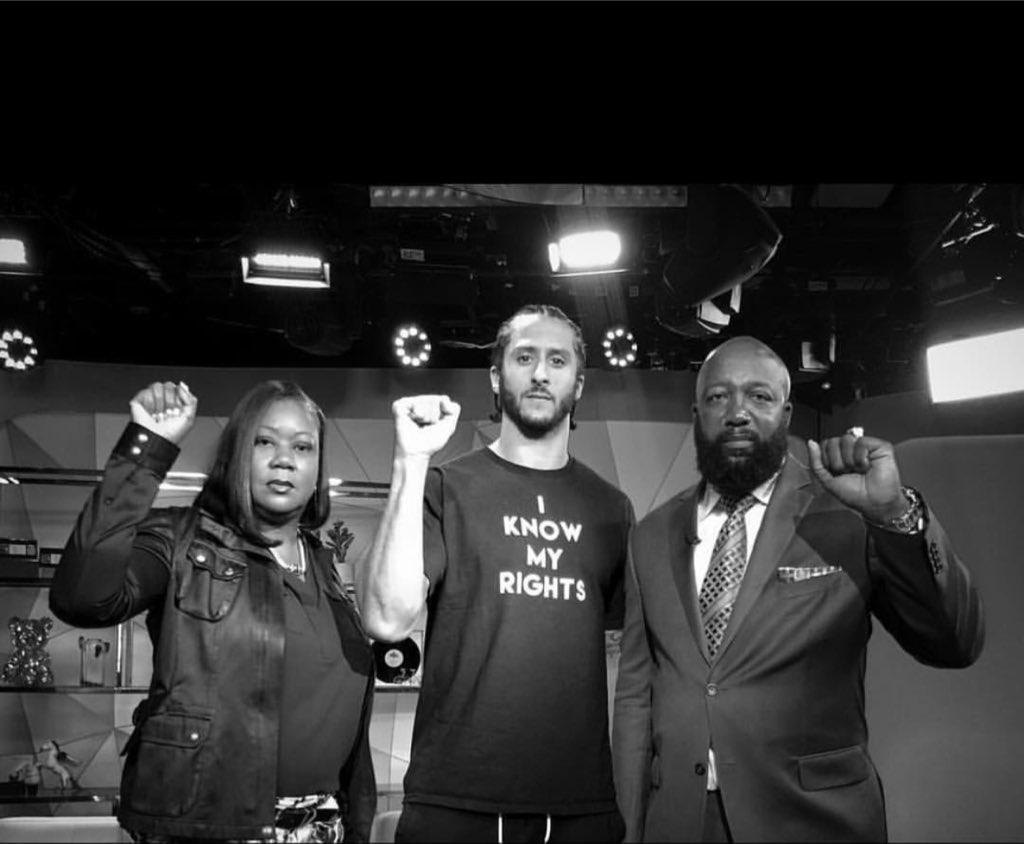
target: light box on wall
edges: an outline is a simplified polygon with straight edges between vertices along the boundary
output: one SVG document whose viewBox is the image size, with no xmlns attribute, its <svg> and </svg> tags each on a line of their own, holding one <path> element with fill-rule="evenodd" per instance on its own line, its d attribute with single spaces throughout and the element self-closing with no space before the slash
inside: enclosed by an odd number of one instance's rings
<svg viewBox="0 0 1024 844">
<path fill-rule="evenodd" d="M 1000 395 L 1024 390 L 1024 367 L 1019 363 L 1024 357 L 1024 327 L 986 335 L 955 340 L 930 346 L 926 355 L 931 402 L 938 403 Z"/>
</svg>

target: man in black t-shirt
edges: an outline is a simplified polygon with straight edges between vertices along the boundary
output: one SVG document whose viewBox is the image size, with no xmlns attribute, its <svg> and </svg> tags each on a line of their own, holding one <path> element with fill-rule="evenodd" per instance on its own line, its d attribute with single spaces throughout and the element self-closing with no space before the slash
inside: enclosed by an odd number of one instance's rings
<svg viewBox="0 0 1024 844">
<path fill-rule="evenodd" d="M 568 438 L 584 379 L 585 353 L 580 329 L 559 308 L 529 305 L 501 325 L 489 374 L 502 429 L 494 444 L 430 469 L 429 460 L 452 436 L 461 408 L 447 396 L 415 396 L 395 401 L 396 441 L 391 492 L 366 568 L 357 581 L 366 630 L 377 639 L 395 641 L 407 636 L 425 606 L 428 612 L 426 661 L 414 728 L 403 812 L 395 835 L 399 842 L 480 840 L 621 841 L 625 829 L 615 799 L 609 742 L 604 630 L 622 627 L 623 573 L 633 508 L 626 495 L 568 454 Z"/>
</svg>

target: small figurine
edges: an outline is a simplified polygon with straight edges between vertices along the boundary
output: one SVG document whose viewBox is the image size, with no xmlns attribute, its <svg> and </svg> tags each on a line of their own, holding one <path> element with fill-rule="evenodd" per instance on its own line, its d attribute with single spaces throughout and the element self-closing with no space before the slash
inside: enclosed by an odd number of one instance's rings
<svg viewBox="0 0 1024 844">
<path fill-rule="evenodd" d="M 62 750 L 56 741 L 51 739 L 40 745 L 39 752 L 45 752 L 46 756 L 40 765 L 60 776 L 61 788 L 65 788 L 70 784 L 76 789 L 81 787 L 77 781 L 66 768 L 65 764 L 77 765 L 81 762 Z"/>
<path fill-rule="evenodd" d="M 15 616 L 10 618 L 9 623 L 13 651 L 3 669 L 1 677 L 3 681 L 22 686 L 52 686 L 54 682 L 49 654 L 45 649 L 53 622 L 49 617 L 22 619 Z"/>
<path fill-rule="evenodd" d="M 32 758 L 24 761 L 7 776 L 10 782 L 22 782 L 26 795 L 35 796 L 38 792 L 41 781 L 41 764 L 38 760 L 36 753 L 33 753 Z"/>
<path fill-rule="evenodd" d="M 81 674 L 80 681 L 82 685 L 91 686 L 101 686 L 106 685 L 107 665 L 106 655 L 109 654 L 111 645 L 109 641 L 97 638 L 87 638 L 79 635 L 78 642 L 81 653 Z"/>
</svg>

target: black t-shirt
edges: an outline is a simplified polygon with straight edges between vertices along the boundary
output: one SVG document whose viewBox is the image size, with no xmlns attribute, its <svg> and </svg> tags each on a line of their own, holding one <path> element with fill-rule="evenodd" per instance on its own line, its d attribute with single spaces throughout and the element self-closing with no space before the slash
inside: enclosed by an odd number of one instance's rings
<svg viewBox="0 0 1024 844">
<path fill-rule="evenodd" d="M 615 809 L 608 731 L 605 629 L 621 628 L 623 576 L 628 533 L 635 517 L 628 496 L 573 458 L 559 470 L 532 470 L 504 460 L 485 447 L 428 472 L 424 512 L 425 571 L 430 581 L 423 681 L 415 719 L 410 764 L 405 781 L 405 799 L 479 811 L 534 812 L 573 814 Z"/>
<path fill-rule="evenodd" d="M 339 787 L 341 768 L 349 758 L 357 739 L 362 702 L 366 688 L 366 678 L 353 670 L 345 656 L 335 619 L 321 581 L 323 574 L 314 563 L 310 552 L 305 582 L 290 574 L 284 574 L 282 587 L 286 633 L 283 683 L 282 687 L 277 788 L 278 796 L 302 796 L 317 792 L 335 792 Z"/>
</svg>

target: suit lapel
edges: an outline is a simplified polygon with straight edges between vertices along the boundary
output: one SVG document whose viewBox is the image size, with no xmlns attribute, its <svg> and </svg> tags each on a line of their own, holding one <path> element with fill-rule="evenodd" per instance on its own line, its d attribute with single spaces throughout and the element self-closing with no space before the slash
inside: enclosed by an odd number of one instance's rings
<svg viewBox="0 0 1024 844">
<path fill-rule="evenodd" d="M 702 627 L 693 570 L 693 548 L 697 533 L 697 506 L 703 486 L 698 484 L 689 493 L 685 493 L 680 499 L 677 513 L 678 517 L 672 521 L 669 546 L 672 562 L 671 569 L 693 639 L 705 660 L 709 659 Z"/>
<path fill-rule="evenodd" d="M 786 548 L 792 539 L 798 522 L 813 497 L 813 490 L 809 473 L 789 454 L 763 518 L 722 643 L 716 656 L 719 660 L 728 648 L 755 602 L 772 576 Z"/>
</svg>

